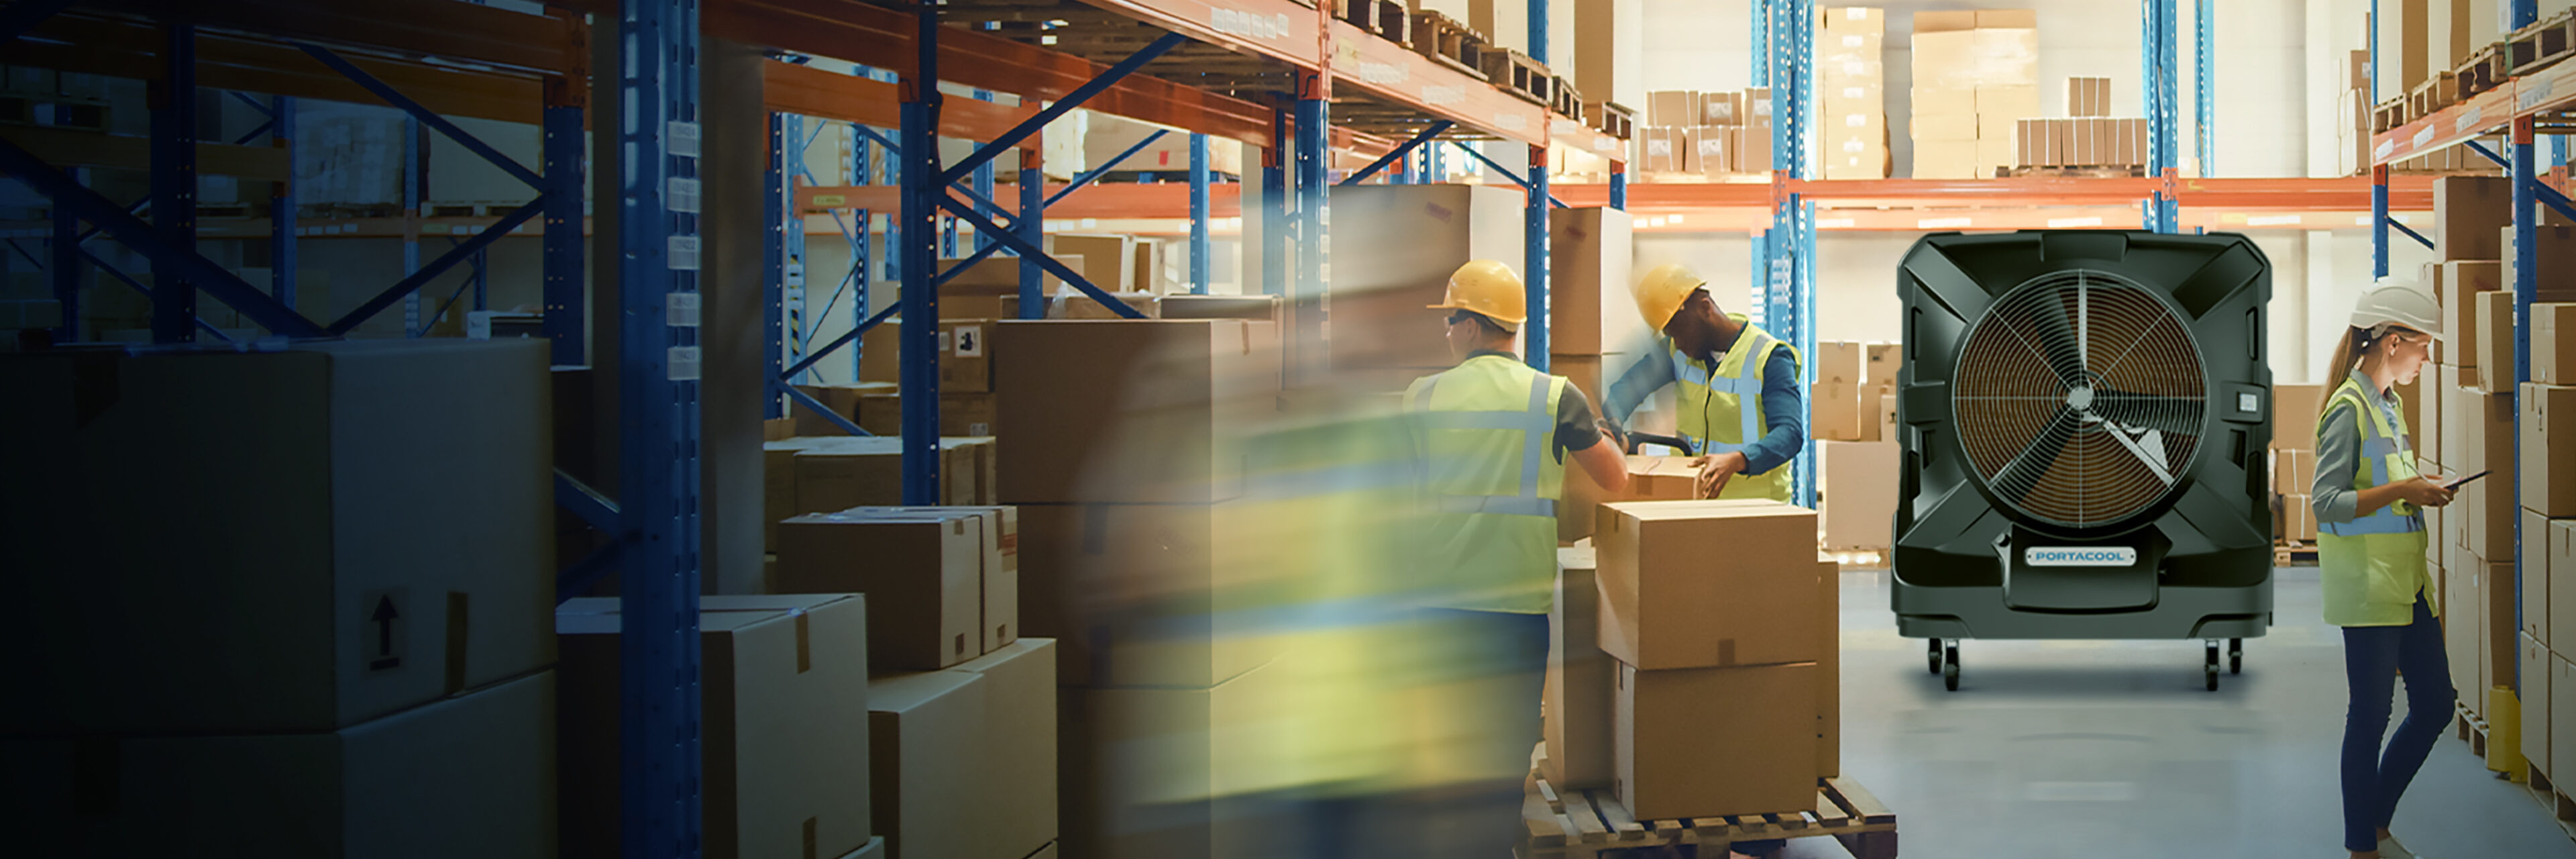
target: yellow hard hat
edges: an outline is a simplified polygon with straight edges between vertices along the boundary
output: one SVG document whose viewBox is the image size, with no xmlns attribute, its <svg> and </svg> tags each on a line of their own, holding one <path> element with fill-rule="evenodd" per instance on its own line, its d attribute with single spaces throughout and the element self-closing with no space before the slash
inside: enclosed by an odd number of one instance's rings
<svg viewBox="0 0 2576 859">
<path fill-rule="evenodd" d="M 1632 295 L 1641 315 L 1653 330 L 1661 331 L 1692 293 L 1703 287 L 1706 281 L 1684 266 L 1675 262 L 1649 270 L 1633 287 Z"/>
<path fill-rule="evenodd" d="M 1449 309 L 1466 310 L 1482 315 L 1514 331 L 1526 321 L 1526 291 L 1521 278 L 1505 263 L 1488 259 L 1469 261 L 1452 273 L 1441 303 L 1426 306 L 1430 309 Z"/>
</svg>

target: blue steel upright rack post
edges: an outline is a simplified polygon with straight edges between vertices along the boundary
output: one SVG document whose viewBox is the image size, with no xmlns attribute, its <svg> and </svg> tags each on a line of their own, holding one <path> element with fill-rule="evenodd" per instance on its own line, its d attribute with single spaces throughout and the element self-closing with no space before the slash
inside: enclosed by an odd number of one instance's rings
<svg viewBox="0 0 2576 859">
<path fill-rule="evenodd" d="M 2537 229 L 2540 218 L 2535 204 L 2544 188 L 2535 169 L 2534 118 L 2526 114 L 2511 120 L 2512 223 L 2514 232 L 2513 289 L 2514 384 L 2509 391 L 2516 415 L 2520 413 L 2522 385 L 2530 382 L 2529 325 L 2537 287 Z M 2509 0 L 2510 30 L 2516 30 L 2537 23 L 2537 0 Z M 2522 421 L 2514 421 L 2513 451 L 2515 499 L 2522 499 L 2527 488 L 2522 481 Z M 2514 564 L 2515 629 L 2523 629 L 2523 617 L 2532 607 L 2521 604 L 2523 565 Z M 2524 540 L 2533 538 L 2522 530 L 2523 517 L 2511 514 L 2515 536 L 2513 558 L 2520 558 Z M 2513 668 L 2516 688 L 2521 688 L 2519 659 Z M 2552 199 L 2554 206 L 2563 212 L 2568 209 L 2563 199 Z"/>
<path fill-rule="evenodd" d="M 2197 177 L 2215 177 L 2214 160 L 2215 141 L 2214 128 L 2214 40 L 2216 0 L 2195 0 L 2195 83 L 2194 94 Z"/>
<path fill-rule="evenodd" d="M 162 77 L 151 85 L 150 134 L 152 222 L 165 242 L 195 245 L 197 178 L 196 36 L 192 24 L 174 23 L 165 25 Z M 177 266 L 155 259 L 153 269 L 151 330 L 154 343 L 179 343 L 193 341 L 196 324 L 196 290 Z"/>
<path fill-rule="evenodd" d="M 697 123 L 699 20 L 697 0 L 622 0 L 618 39 L 625 53 L 619 85 L 625 114 L 617 136 L 625 165 L 619 188 L 622 319 L 620 387 L 624 626 L 621 630 L 621 845 L 631 859 L 687 859 L 702 853 L 700 654 L 699 629 L 700 562 L 698 273 L 701 249 L 695 208 L 700 129 Z"/>
<path fill-rule="evenodd" d="M 2148 229 L 2161 233 L 2175 233 L 2179 227 L 2177 163 L 2178 125 L 2176 81 L 2177 46 L 2175 0 L 2142 0 L 2142 81 L 2148 132 L 2148 177 L 2162 182 L 2144 203 L 2144 220 Z"/>
<path fill-rule="evenodd" d="M 1208 221 L 1210 214 L 1210 187 L 1209 142 L 1205 133 L 1190 134 L 1189 149 L 1190 217 L 1191 228 L 1188 253 L 1190 262 L 1190 290 L 1192 294 L 1204 295 L 1209 293 L 1211 273 L 1209 255 L 1212 246 Z"/>
<path fill-rule="evenodd" d="M 938 404 L 936 270 L 939 248 L 939 198 L 946 194 L 937 147 L 941 99 L 937 61 L 939 3 L 934 0 L 921 0 L 916 5 L 915 67 L 901 82 L 900 142 L 893 156 L 901 165 L 901 200 L 895 219 L 902 228 L 901 247 L 889 249 L 902 266 L 898 300 L 906 321 L 899 333 L 898 359 L 900 392 L 906 403 L 901 415 L 902 499 L 907 506 L 940 504 Z"/>
</svg>

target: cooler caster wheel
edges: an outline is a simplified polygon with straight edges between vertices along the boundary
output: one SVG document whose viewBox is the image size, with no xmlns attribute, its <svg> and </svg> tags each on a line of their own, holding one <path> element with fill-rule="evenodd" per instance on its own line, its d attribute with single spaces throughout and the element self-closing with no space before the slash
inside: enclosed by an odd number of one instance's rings
<svg viewBox="0 0 2576 859">
<path fill-rule="evenodd" d="M 2219 687 L 2219 645 L 2214 639 L 2205 643 L 2205 659 L 2204 668 L 2205 686 L 2208 691 L 2216 691 Z"/>
<path fill-rule="evenodd" d="M 2243 639 L 2230 639 L 2228 649 L 2228 666 L 2230 674 L 2241 674 L 2243 655 Z"/>
<path fill-rule="evenodd" d="M 1949 691 L 1956 691 L 1959 687 L 1961 667 L 1959 660 L 1957 643 L 1949 643 L 1944 646 L 1942 655 L 1943 663 L 1941 670 L 1945 689 Z"/>
<path fill-rule="evenodd" d="M 1928 639 L 1928 669 L 1930 673 L 1939 674 L 1943 672 L 1944 660 L 1943 640 L 1936 637 Z"/>
</svg>

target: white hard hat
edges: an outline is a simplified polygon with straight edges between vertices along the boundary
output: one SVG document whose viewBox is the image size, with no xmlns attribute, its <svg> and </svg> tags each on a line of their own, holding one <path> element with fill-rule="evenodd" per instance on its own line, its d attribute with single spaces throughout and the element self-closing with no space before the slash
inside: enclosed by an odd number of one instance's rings
<svg viewBox="0 0 2576 859">
<path fill-rule="evenodd" d="M 2361 296 L 2350 319 L 2350 325 L 2355 328 L 2372 329 L 2384 324 L 2392 323 L 2435 336 L 2443 335 L 2440 309 L 2435 300 L 2424 292 L 2415 281 L 2384 276 L 2376 282 L 2371 290 Z"/>
</svg>

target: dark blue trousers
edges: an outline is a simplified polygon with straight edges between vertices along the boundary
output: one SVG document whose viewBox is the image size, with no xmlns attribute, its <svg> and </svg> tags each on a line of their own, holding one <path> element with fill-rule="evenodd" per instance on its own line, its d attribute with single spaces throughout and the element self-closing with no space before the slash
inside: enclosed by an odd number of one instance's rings
<svg viewBox="0 0 2576 859">
<path fill-rule="evenodd" d="M 2341 756 L 2341 778 L 2346 849 L 2357 851 L 2377 850 L 2376 830 L 2389 824 L 2398 800 L 2453 717 L 2454 691 L 2448 669 L 2441 626 L 2419 593 L 2409 625 L 2344 628 L 2350 698 Z M 2409 713 L 2392 738 L 2387 734 L 2397 673 L 2403 669 Z"/>
</svg>

